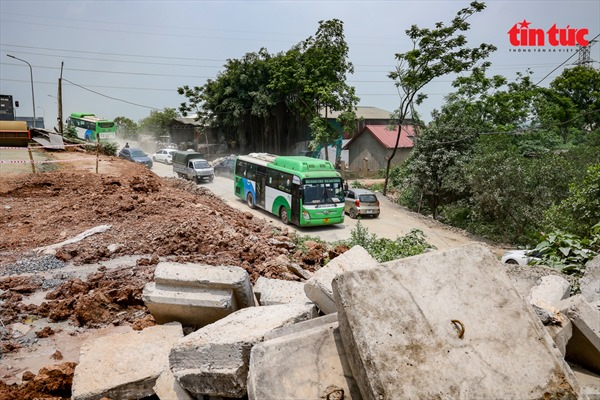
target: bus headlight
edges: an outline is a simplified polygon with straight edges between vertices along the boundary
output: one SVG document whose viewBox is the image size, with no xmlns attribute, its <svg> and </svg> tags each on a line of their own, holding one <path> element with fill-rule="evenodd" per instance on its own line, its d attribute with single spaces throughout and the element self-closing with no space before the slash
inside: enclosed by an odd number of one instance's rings
<svg viewBox="0 0 600 400">
<path fill-rule="evenodd" d="M 307 211 L 303 211 L 302 214 L 304 219 L 306 220 L 310 220 L 310 215 Z"/>
</svg>

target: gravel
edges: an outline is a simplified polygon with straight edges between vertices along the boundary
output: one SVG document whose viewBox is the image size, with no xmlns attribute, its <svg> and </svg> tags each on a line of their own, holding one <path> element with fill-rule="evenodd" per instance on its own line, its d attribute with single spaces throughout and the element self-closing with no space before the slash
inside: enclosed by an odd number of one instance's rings
<svg viewBox="0 0 600 400">
<path fill-rule="evenodd" d="M 41 256 L 25 256 L 13 264 L 7 264 L 0 269 L 0 275 L 16 275 L 28 273 L 32 273 L 45 272 L 57 269 L 64 268 L 66 264 L 52 255 L 45 255 Z"/>
</svg>

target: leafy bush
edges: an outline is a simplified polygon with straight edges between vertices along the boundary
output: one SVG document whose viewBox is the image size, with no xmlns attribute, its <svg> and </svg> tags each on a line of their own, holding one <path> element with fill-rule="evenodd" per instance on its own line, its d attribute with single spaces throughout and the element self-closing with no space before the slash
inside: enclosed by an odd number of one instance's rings
<svg viewBox="0 0 600 400">
<path fill-rule="evenodd" d="M 544 236 L 544 240 L 535 247 L 540 253 L 540 259 L 532 262 L 533 265 L 544 265 L 558 270 L 564 273 L 580 277 L 585 270 L 585 264 L 599 254 L 596 252 L 600 249 L 600 222 L 593 227 L 589 238 L 581 238 L 575 235 L 562 232 L 555 232 Z"/>
<path fill-rule="evenodd" d="M 371 234 L 366 227 L 363 226 L 359 220 L 355 228 L 352 229 L 350 239 L 342 242 L 350 247 L 360 245 L 375 259 L 380 262 L 384 262 L 400 258 L 421 254 L 427 249 L 434 249 L 435 247 L 426 242 L 424 233 L 417 229 L 413 229 L 406 235 L 397 237 L 394 241 L 386 238 L 378 238 L 375 234 Z"/>
<path fill-rule="evenodd" d="M 547 224 L 553 228 L 559 228 L 578 235 L 585 235 L 596 222 L 600 221 L 600 164 L 596 164 L 591 166 L 587 169 L 587 173 L 582 182 L 574 182 L 569 185 L 569 196 L 559 204 L 548 209 L 545 214 Z"/>
<path fill-rule="evenodd" d="M 309 250 L 307 246 L 306 247 L 306 242 L 310 241 L 322 244 L 326 244 L 327 243 L 318 237 L 314 237 L 306 235 L 298 235 L 296 234 L 291 237 L 293 242 L 295 245 L 297 250 L 299 250 L 303 253 L 305 253 Z"/>
</svg>

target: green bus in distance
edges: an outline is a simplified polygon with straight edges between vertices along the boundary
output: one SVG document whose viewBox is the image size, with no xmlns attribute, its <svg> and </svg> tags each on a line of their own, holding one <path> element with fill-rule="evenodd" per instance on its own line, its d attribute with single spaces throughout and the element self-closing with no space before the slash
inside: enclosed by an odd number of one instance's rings
<svg viewBox="0 0 600 400">
<path fill-rule="evenodd" d="M 278 216 L 284 224 L 292 223 L 301 227 L 327 225 L 343 223 L 344 219 L 344 204 L 343 181 L 340 175 L 329 161 L 301 156 L 280 156 L 264 153 L 252 153 L 237 157 L 234 172 L 234 191 L 236 196 L 246 201 L 250 208 L 258 207 Z"/>
<path fill-rule="evenodd" d="M 116 139 L 116 126 L 114 121 L 100 118 L 90 113 L 72 113 L 67 120 L 67 124 L 74 127 L 77 132 L 77 136 L 81 139 L 94 142 L 100 139 L 100 141 L 108 141 Z"/>
</svg>

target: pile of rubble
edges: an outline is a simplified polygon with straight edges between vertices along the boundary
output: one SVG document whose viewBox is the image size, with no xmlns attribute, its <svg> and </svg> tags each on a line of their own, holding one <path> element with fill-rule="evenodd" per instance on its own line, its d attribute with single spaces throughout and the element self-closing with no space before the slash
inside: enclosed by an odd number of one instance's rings
<svg viewBox="0 0 600 400">
<path fill-rule="evenodd" d="M 75 368 L 72 391 L 73 400 L 142 398 L 154 395 L 161 399 L 328 399 L 475 398 L 480 399 L 523 398 L 600 398 L 600 350 L 600 258 L 591 263 L 581 284 L 582 294 L 570 296 L 569 282 L 554 275 L 544 276 L 534 284 L 512 277 L 485 246 L 470 245 L 379 264 L 358 245 L 335 259 L 304 282 L 288 282 L 260 277 L 252 287 L 246 271 L 236 267 L 210 267 L 192 264 L 159 263 L 154 280 L 145 285 L 142 298 L 160 325 L 91 341 L 82 347 L 79 364 Z M 576 376 L 566 359 L 592 372 Z"/>
</svg>

